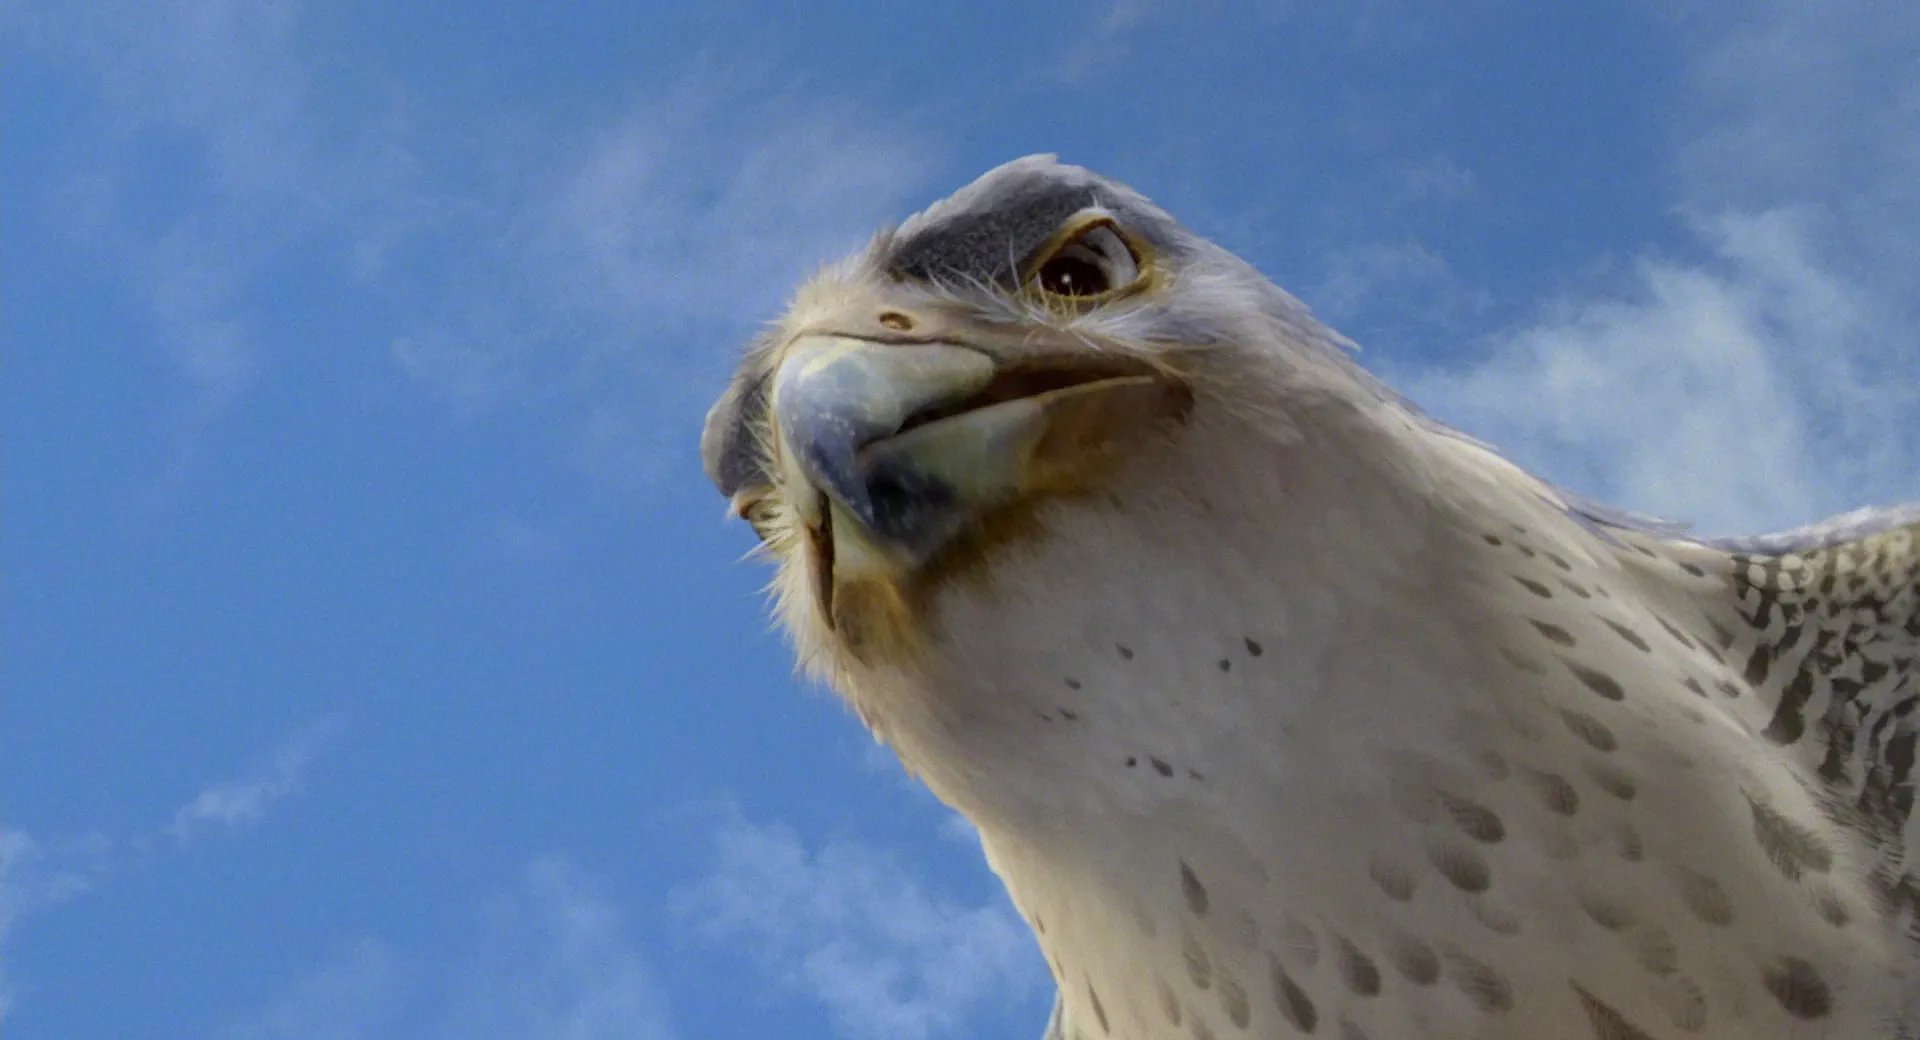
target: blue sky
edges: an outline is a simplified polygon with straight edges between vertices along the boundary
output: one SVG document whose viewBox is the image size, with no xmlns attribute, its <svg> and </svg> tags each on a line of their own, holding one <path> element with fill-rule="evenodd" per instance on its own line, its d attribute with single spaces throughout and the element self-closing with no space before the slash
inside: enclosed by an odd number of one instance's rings
<svg viewBox="0 0 1920 1040">
<path fill-rule="evenodd" d="M 4 371 L 4 710 L 0 717 L 0 990 L 8 1037 L 838 1038 L 1037 1037 L 1050 999 L 1043 967 L 958 821 L 905 778 L 828 694 L 800 684 L 762 609 L 761 572 L 698 469 L 698 425 L 741 343 L 810 269 L 1004 159 L 1045 150 L 1122 178 L 1255 263 L 1364 345 L 1363 359 L 1431 409 L 1580 491 L 1724 532 L 1783 527 L 1864 503 L 1920 500 L 1920 8 L 1894 4 L 1191 3 L 819 4 L 412 5 L 214 0 L 21 0 L 1 26 Z"/>
</svg>

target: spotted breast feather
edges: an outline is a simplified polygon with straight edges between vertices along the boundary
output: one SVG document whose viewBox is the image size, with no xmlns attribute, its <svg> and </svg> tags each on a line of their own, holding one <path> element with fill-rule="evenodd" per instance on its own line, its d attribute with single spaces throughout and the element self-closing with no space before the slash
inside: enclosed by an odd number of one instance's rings
<svg viewBox="0 0 1920 1040">
<path fill-rule="evenodd" d="M 1726 542 L 1728 578 L 1722 609 L 1707 612 L 1714 638 L 1768 711 L 1758 739 L 1795 753 L 1820 781 L 1814 794 L 1834 821 L 1861 836 L 1877 860 L 1870 877 L 1883 912 L 1903 918 L 1909 934 L 1920 943 L 1920 818 L 1914 814 L 1914 771 L 1920 697 L 1920 511 L 1910 509 L 1855 515 L 1840 522 L 1776 536 Z"/>
</svg>

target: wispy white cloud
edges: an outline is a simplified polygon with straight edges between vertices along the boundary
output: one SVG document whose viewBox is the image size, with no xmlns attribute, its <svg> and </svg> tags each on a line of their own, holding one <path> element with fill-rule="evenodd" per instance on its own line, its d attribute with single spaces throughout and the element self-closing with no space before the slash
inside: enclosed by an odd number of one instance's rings
<svg viewBox="0 0 1920 1040">
<path fill-rule="evenodd" d="M 1301 259 L 1299 292 L 1324 319 L 1364 343 L 1391 349 L 1406 342 L 1429 344 L 1472 334 L 1483 326 L 1496 301 L 1494 295 L 1477 282 L 1473 268 L 1460 269 L 1442 249 L 1415 229 L 1443 224 L 1445 215 L 1465 212 L 1482 200 L 1474 172 L 1446 153 L 1438 151 L 1369 163 L 1324 191 L 1303 231 L 1268 230 L 1288 241 L 1301 237 L 1313 244 Z M 1377 134 L 1389 140 L 1403 135 L 1397 128 Z M 1369 110 L 1363 119 L 1390 118 Z"/>
<path fill-rule="evenodd" d="M 674 894 L 675 915 L 709 940 L 744 948 L 787 991 L 820 1002 L 845 1037 L 881 1040 L 914 1040 L 963 1035 L 978 1014 L 1035 992 L 1048 976 L 1024 924 L 1000 898 L 971 904 L 925 889 L 906 866 L 885 852 L 857 843 L 831 841 L 812 850 L 786 825 L 755 825 L 732 813 L 717 829 L 717 863 L 709 876 Z"/>
<path fill-rule="evenodd" d="M 1717 534 L 1789 526 L 1863 503 L 1920 499 L 1920 390 L 1910 376 L 1920 368 L 1920 182 L 1920 140 L 1910 130 L 1920 109 L 1920 68 L 1909 61 L 1920 41 L 1920 11 L 1896 5 L 1837 5 L 1815 14 L 1794 4 L 1764 4 L 1677 25 L 1699 57 L 1691 64 L 1677 155 L 1678 207 L 1697 248 L 1691 257 L 1648 251 L 1633 265 L 1631 281 L 1549 301 L 1523 326 L 1492 338 L 1483 355 L 1463 368 L 1408 370 L 1399 381 L 1412 397 L 1562 481 L 1632 507 L 1690 520 Z"/>
<path fill-rule="evenodd" d="M 1920 210 L 1920 136 L 1912 131 L 1920 112 L 1920 72 L 1912 58 L 1920 49 L 1920 10 L 1910 5 L 1851 0 L 1816 7 L 1785 0 L 1762 0 L 1742 5 L 1693 5 L 1675 15 L 1675 33 L 1692 58 L 1685 68 L 1688 103 L 1677 123 L 1678 167 L 1686 204 L 1710 211 L 1723 208 L 1752 212 L 1788 203 L 1817 208 L 1848 252 L 1872 256 L 1875 268 L 1852 272 L 1870 278 L 1883 273 L 1907 281 L 1920 269 L 1920 246 L 1911 217 Z"/>
<path fill-rule="evenodd" d="M 1483 362 L 1460 370 L 1428 370 L 1402 382 L 1410 395 L 1562 480 L 1646 510 L 1693 519 L 1712 532 L 1793 523 L 1872 491 L 1895 493 L 1907 472 L 1898 432 L 1920 404 L 1909 385 L 1868 381 L 1854 346 L 1871 334 L 1849 288 L 1809 258 L 1803 230 L 1793 214 L 1777 211 L 1751 217 L 1727 217 L 1698 229 L 1717 255 L 1702 265 L 1643 259 L 1634 288 L 1622 294 L 1560 303 L 1543 319 L 1500 340 Z"/>
<path fill-rule="evenodd" d="M 860 245 L 876 224 L 903 211 L 928 178 L 936 148 L 910 126 L 833 97 L 792 91 L 750 66 L 689 69 L 676 80 L 637 94 L 608 114 L 551 132 L 552 144 L 535 145 L 504 193 L 470 210 L 487 215 L 488 225 L 467 227 L 474 253 L 453 272 L 446 292 L 392 340 L 392 357 L 417 385 L 470 415 L 505 400 L 559 401 L 572 416 L 570 462 L 608 487 L 650 490 L 666 467 L 692 449 L 683 431 L 696 426 L 733 351 L 810 270 Z"/>
<path fill-rule="evenodd" d="M 20 919 L 57 907 L 96 888 L 121 867 L 120 856 L 152 848 L 153 835 L 114 836 L 92 831 L 39 837 L 20 829 L 0 829 L 0 945 L 4 943 Z M 316 757 L 343 728 L 339 720 L 328 718 L 308 726 L 277 749 L 264 769 L 243 779 L 214 782 L 176 810 L 163 833 L 183 844 L 213 830 L 232 830 L 258 823 L 272 805 L 294 792 Z"/>
<path fill-rule="evenodd" d="M 1469 303 L 1469 293 L 1445 257 L 1429 245 L 1413 239 L 1396 242 L 1363 241 L 1328 251 L 1323 260 L 1326 274 L 1311 294 L 1317 311 L 1335 323 L 1363 317 L 1377 320 L 1385 301 L 1414 301 L 1414 308 L 1423 321 L 1441 321 L 1452 317 Z"/>
<path fill-rule="evenodd" d="M 1088 32 L 1072 43 L 1049 70 L 1051 75 L 1062 82 L 1077 83 L 1094 74 L 1122 64 L 1130 48 L 1132 34 L 1147 22 L 1161 4 L 1158 0 L 1111 0 L 1099 17 L 1090 20 Z"/>
<path fill-rule="evenodd" d="M 413 967 L 385 943 L 369 939 L 352 942 L 329 962 L 297 980 L 268 1004 L 245 1015 L 222 1031 L 223 1040 L 367 1040 L 395 1027 L 403 1017 L 408 987 L 412 984 Z"/>
<path fill-rule="evenodd" d="M 328 40 L 299 0 L 87 0 L 26 0 L 11 7 L 4 40 L 16 69 L 30 55 L 36 70 L 61 69 L 98 98 L 32 169 L 44 179 L 15 204 L 33 207 L 96 260 L 101 275 L 117 282 L 152 330 L 151 344 L 179 376 L 179 389 L 141 403 L 162 435 L 162 454 L 138 499 L 146 509 L 171 506 L 202 467 L 211 436 L 232 406 L 278 363 L 276 348 L 297 337 L 260 297 L 272 274 L 282 265 L 365 255 L 411 226 L 435 200 L 422 196 L 407 149 L 405 107 L 378 76 L 342 77 L 362 86 L 352 93 L 326 87 L 316 69 L 351 65 L 347 56 L 326 53 Z"/>
<path fill-rule="evenodd" d="M 584 872 L 562 858 L 542 858 L 529 866 L 521 890 L 490 905 L 481 944 L 471 959 L 453 967 L 452 1007 L 445 1013 L 449 1033 L 456 1036 L 578 1040 L 626 1038 L 661 1040 L 672 1035 L 663 1000 L 656 992 L 639 946 L 626 928 L 623 915 Z"/>
<path fill-rule="evenodd" d="M 116 844 L 106 835 L 90 834 L 44 840 L 18 829 L 0 829 L 0 953 L 20 919 L 57 907 L 92 890 L 107 873 Z"/>
<path fill-rule="evenodd" d="M 184 845 L 211 830 L 233 830 L 258 823 L 272 805 L 295 791 L 311 763 L 341 728 L 339 720 L 327 719 L 314 723 L 280 747 L 265 770 L 247 778 L 210 784 L 176 811 L 167 826 L 129 837 L 90 832 L 37 836 L 20 829 L 0 829 L 0 1019 L 16 1001 L 19 980 L 11 960 L 16 947 L 16 930 L 22 921 L 48 913 L 99 888 L 134 865 L 148 862 L 150 853 L 169 844 Z"/>
<path fill-rule="evenodd" d="M 695 422 L 729 352 L 810 268 L 845 251 L 920 194 L 938 147 L 906 121 L 780 78 L 761 63 L 697 59 L 639 86 L 626 101 L 571 115 L 537 111 L 455 111 L 427 102 L 390 71 L 357 68 L 361 56 L 330 20 L 292 0 L 262 4 L 222 0 L 28 2 L 10 22 L 9 42 L 77 76 L 104 100 L 99 126 L 71 133 L 58 184 L 37 200 L 110 264 L 152 318 L 158 342 L 193 392 L 175 417 L 175 469 L 190 473 L 206 431 L 290 349 L 312 348 L 260 295 L 297 263 L 311 292 L 391 317 L 390 334 L 359 348 L 469 419 L 505 401 L 545 408 L 570 429 L 568 461 L 609 486 L 646 490 L 687 451 L 686 423 Z M 151 169 L 186 156 L 186 186 L 155 191 Z"/>
<path fill-rule="evenodd" d="M 298 2 L 247 3 L 240 0 L 101 0 L 83 5 L 31 0 L 17 7 L 10 35 L 45 53 L 83 69 L 111 105 L 112 134 L 121 138 L 153 127 L 203 133 L 209 170 L 230 190 L 278 194 L 288 178 L 304 180 L 305 147 L 318 128 L 308 110 L 313 88 L 299 44 L 306 6 Z"/>
<path fill-rule="evenodd" d="M 1384 201 L 1390 204 L 1403 204 L 1460 199 L 1473 193 L 1476 187 L 1476 178 L 1470 170 L 1445 153 L 1430 153 L 1394 165 L 1386 172 Z"/>
<path fill-rule="evenodd" d="M 929 173 L 931 146 L 908 126 L 827 96 L 768 102 L 777 87 L 763 78 L 744 89 L 728 69 L 691 76 L 663 95 L 637 99 L 607 125 L 590 128 L 578 147 L 564 154 L 526 215 L 518 239 L 545 269 L 528 280 L 547 292 L 582 294 L 586 306 L 623 308 L 617 317 L 669 317 L 684 320 L 758 321 L 788 293 L 794 277 L 862 242 L 876 223 L 916 191 Z"/>
<path fill-rule="evenodd" d="M 1160 0 L 1107 0 L 1095 16 L 1085 19 L 1085 28 L 1044 71 L 1050 79 L 1076 85 L 1094 77 L 1127 69 L 1149 24 L 1161 29 L 1171 24 L 1202 22 L 1218 32 L 1244 31 L 1249 25 L 1287 23 L 1324 40 L 1326 45 L 1344 50 L 1403 51 L 1423 43 L 1428 35 L 1423 19 L 1428 13 L 1422 6 L 1398 0 L 1355 0 L 1340 4 L 1301 3 L 1296 0 L 1188 0 L 1179 4 Z"/>
<path fill-rule="evenodd" d="M 509 513 L 495 516 L 475 526 L 471 538 L 472 551 L 477 558 L 492 561 L 504 561 L 522 565 L 539 565 L 564 557 L 568 550 L 567 538 L 564 533 L 553 526 L 523 515 Z"/>
<path fill-rule="evenodd" d="M 296 980 L 266 1005 L 238 1015 L 220 1035 L 226 1040 L 282 1040 L 444 1037 L 466 1040 L 670 1040 L 675 1035 L 664 999 L 657 991 L 640 948 L 617 909 L 582 870 L 562 858 L 543 858 L 529 865 L 520 885 L 488 902 L 471 944 L 436 950 L 406 951 L 372 937 L 353 942 L 328 962 Z"/>
<path fill-rule="evenodd" d="M 243 778 L 210 784 L 175 811 L 169 831 L 183 845 L 211 831 L 227 831 L 257 823 L 271 806 L 296 791 L 310 764 L 343 727 L 338 719 L 327 719 L 313 725 L 280 747 L 264 769 Z"/>
<path fill-rule="evenodd" d="M 397 219 L 408 168 L 392 97 L 320 98 L 313 69 L 319 48 L 302 3 L 228 0 L 101 0 L 82 4 L 30 0 L 14 8 L 7 39 L 30 54 L 71 71 L 106 102 L 64 141 L 63 178 L 36 201 L 66 221 L 70 232 L 109 258 L 149 310 L 162 348 L 197 392 L 187 425 L 203 424 L 246 388 L 264 362 L 262 340 L 269 334 L 246 306 L 246 296 L 265 267 L 323 229 L 342 251 Z M 193 163 L 181 184 L 155 175 L 156 156 L 178 148 Z"/>
</svg>

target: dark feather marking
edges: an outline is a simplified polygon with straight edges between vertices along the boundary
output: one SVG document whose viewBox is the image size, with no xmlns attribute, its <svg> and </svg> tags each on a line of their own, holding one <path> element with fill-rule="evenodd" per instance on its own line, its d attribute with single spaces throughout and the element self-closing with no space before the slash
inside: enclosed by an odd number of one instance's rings
<svg viewBox="0 0 1920 1040">
<path fill-rule="evenodd" d="M 1477 841 L 1488 844 L 1501 842 L 1507 833 L 1499 816 L 1485 806 L 1472 800 L 1441 792 L 1439 796 L 1441 803 L 1460 832 Z"/>
<path fill-rule="evenodd" d="M 1209 896 L 1207 890 L 1192 869 L 1185 861 L 1181 860 L 1179 864 L 1181 887 L 1187 906 L 1197 916 L 1205 916 L 1209 907 Z"/>
<path fill-rule="evenodd" d="M 1685 867 L 1675 867 L 1674 873 L 1683 901 L 1698 919 L 1708 924 L 1722 926 L 1730 925 L 1734 916 L 1732 903 L 1722 887 L 1717 881 L 1703 874 Z"/>
<path fill-rule="evenodd" d="M 1614 1008 L 1595 997 L 1576 982 L 1572 983 L 1593 1029 L 1595 1040 L 1653 1040 L 1652 1036 L 1633 1024 Z"/>
<path fill-rule="evenodd" d="M 1579 803 L 1578 791 L 1571 784 L 1558 774 L 1550 772 L 1530 772 L 1529 776 L 1536 793 L 1546 808 L 1559 815 L 1572 816 L 1577 812 Z"/>
<path fill-rule="evenodd" d="M 1429 945 L 1419 940 L 1406 935 L 1388 944 L 1388 958 L 1398 972 L 1409 981 L 1419 986 L 1428 986 L 1437 981 L 1440 975 L 1440 960 Z"/>
<path fill-rule="evenodd" d="M 1270 967 L 1275 1003 L 1283 1016 L 1295 1028 L 1309 1034 L 1313 1033 L 1318 1021 L 1318 1012 L 1308 996 L 1277 961 L 1270 958 Z"/>
<path fill-rule="evenodd" d="M 1245 1029 L 1250 1024 L 1251 1011 L 1244 988 L 1238 981 L 1224 975 L 1220 977 L 1218 987 L 1223 1009 L 1227 1014 L 1230 1021 L 1238 1028 Z"/>
<path fill-rule="evenodd" d="M 1369 864 L 1369 874 L 1384 894 L 1397 902 L 1405 902 L 1411 899 L 1415 890 L 1415 882 L 1408 873 L 1394 865 L 1383 860 L 1375 859 Z"/>
<path fill-rule="evenodd" d="M 1630 801 L 1636 797 L 1638 788 L 1634 779 L 1608 762 L 1595 760 L 1584 762 L 1585 772 L 1601 790 L 1623 801 Z"/>
<path fill-rule="evenodd" d="M 1177 1027 L 1181 1024 L 1183 1016 L 1181 1005 L 1176 994 L 1171 987 L 1165 980 L 1156 976 L 1156 983 L 1163 1013 L 1171 1024 Z"/>
<path fill-rule="evenodd" d="M 708 476 L 723 496 L 730 497 L 742 489 L 770 484 L 767 461 L 753 430 L 763 419 L 767 407 L 770 372 L 766 367 L 765 342 L 747 354 L 732 385 L 710 412 L 701 445 L 703 464 Z"/>
<path fill-rule="evenodd" d="M 1213 980 L 1213 968 L 1211 958 L 1206 949 L 1195 936 L 1188 934 L 1183 943 L 1183 958 L 1190 980 L 1195 987 L 1202 990 L 1209 989 Z"/>
<path fill-rule="evenodd" d="M 1782 691 L 1781 698 L 1768 725 L 1763 731 L 1762 736 L 1776 744 L 1786 745 L 1797 741 L 1805 730 L 1804 710 L 1814 691 L 1813 675 L 1809 670 L 1802 668 Z"/>
<path fill-rule="evenodd" d="M 1824 1018 L 1831 1014 L 1834 1006 L 1832 991 L 1813 966 L 1803 959 L 1792 956 L 1782 956 L 1762 972 L 1764 986 L 1790 1015 L 1805 1020 Z"/>
<path fill-rule="evenodd" d="M 1797 880 L 1808 870 L 1823 874 L 1832 868 L 1833 851 L 1809 828 L 1784 816 L 1772 807 L 1750 795 L 1748 799 L 1752 816 L 1754 835 L 1771 862 L 1787 878 Z"/>
<path fill-rule="evenodd" d="M 1103 1034 L 1110 1034 L 1111 1031 L 1107 1015 L 1097 992 L 1089 980 L 1087 989 L 1089 1000 Z"/>
<path fill-rule="evenodd" d="M 1512 988 L 1508 981 L 1490 966 L 1464 953 L 1453 951 L 1446 957 L 1456 986 L 1482 1011 L 1491 1012 L 1512 1010 L 1513 1002 Z"/>
<path fill-rule="evenodd" d="M 1455 844 L 1436 843 L 1428 848 L 1429 862 L 1460 891 L 1472 893 L 1485 892 L 1491 885 L 1491 873 L 1485 860 L 1471 850 Z"/>
<path fill-rule="evenodd" d="M 1620 683 L 1610 675 L 1563 658 L 1563 663 L 1588 689 L 1607 700 L 1616 701 L 1624 701 L 1625 693 Z"/>
<path fill-rule="evenodd" d="M 1561 715 L 1569 729 L 1587 745 L 1602 752 L 1611 752 L 1617 749 L 1617 739 L 1611 729 L 1590 715 L 1569 709 L 1563 709 Z"/>
<path fill-rule="evenodd" d="M 1656 620 L 1670 637 L 1687 649 L 1695 649 L 1696 645 L 1692 639 L 1664 617 L 1656 616 Z"/>
<path fill-rule="evenodd" d="M 1335 936 L 1340 974 L 1343 981 L 1351 992 L 1361 996 L 1373 996 L 1379 993 L 1381 986 L 1380 973 L 1372 960 L 1363 953 L 1349 940 L 1342 936 Z"/>
<path fill-rule="evenodd" d="M 1550 623 L 1537 620 L 1532 620 L 1532 625 L 1541 635 L 1549 641 L 1562 646 L 1573 646 L 1575 642 L 1574 636 L 1562 627 Z"/>
<path fill-rule="evenodd" d="M 1579 905 L 1596 924 L 1608 931 L 1619 931 L 1635 923 L 1636 917 L 1629 906 L 1609 899 L 1589 894 L 1581 894 L 1578 899 Z"/>
<path fill-rule="evenodd" d="M 1621 638 L 1642 652 L 1651 652 L 1651 645 L 1632 628 L 1611 619 L 1603 619 L 1608 626 Z"/>
</svg>

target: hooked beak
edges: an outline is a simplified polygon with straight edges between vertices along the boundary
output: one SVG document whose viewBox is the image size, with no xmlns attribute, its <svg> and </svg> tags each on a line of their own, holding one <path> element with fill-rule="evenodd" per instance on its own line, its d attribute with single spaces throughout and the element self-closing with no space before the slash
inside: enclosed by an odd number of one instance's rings
<svg viewBox="0 0 1920 1040">
<path fill-rule="evenodd" d="M 1190 399 L 1185 388 L 1139 360 L 1095 355 L 1028 365 L 1002 365 L 978 350 L 952 343 L 894 344 L 842 336 L 805 336 L 791 344 L 774 378 L 770 411 L 787 457 L 825 501 L 801 510 L 810 527 L 828 536 L 833 571 L 822 597 L 831 600 L 832 587 L 877 578 L 891 583 L 919 572 L 994 512 L 1038 496 L 1080 490 L 1115 460 L 1129 436 L 1152 428 L 1159 420 L 1183 415 Z"/>
</svg>

